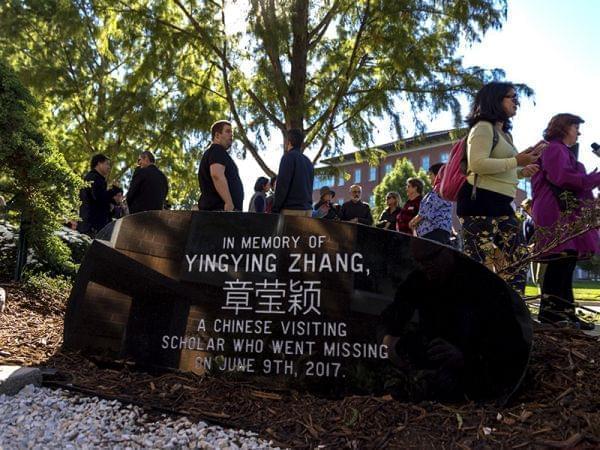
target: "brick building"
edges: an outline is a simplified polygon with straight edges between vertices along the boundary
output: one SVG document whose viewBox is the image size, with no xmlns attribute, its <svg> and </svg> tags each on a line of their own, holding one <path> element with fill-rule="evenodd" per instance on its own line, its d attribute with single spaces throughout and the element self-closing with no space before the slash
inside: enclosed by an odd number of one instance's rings
<svg viewBox="0 0 600 450">
<path fill-rule="evenodd" d="M 335 201 L 340 204 L 349 199 L 349 189 L 352 184 L 360 184 L 363 189 L 363 200 L 373 206 L 374 202 L 373 190 L 382 180 L 385 175 L 392 170 L 396 161 L 401 158 L 406 158 L 411 161 L 416 169 L 422 168 L 426 171 L 432 165 L 439 162 L 447 162 L 452 147 L 456 140 L 456 130 L 446 130 L 423 134 L 406 139 L 399 140 L 376 147 L 376 150 L 384 151 L 385 155 L 376 166 L 371 166 L 367 160 L 367 151 L 359 151 L 321 161 L 322 167 L 317 169 L 313 193 L 314 202 L 319 200 L 319 189 L 323 186 L 328 186 L 336 192 Z M 518 203 L 527 196 L 532 194 L 529 180 L 521 180 L 517 197 Z M 344 179 L 346 174 L 350 176 L 349 180 Z"/>
</svg>

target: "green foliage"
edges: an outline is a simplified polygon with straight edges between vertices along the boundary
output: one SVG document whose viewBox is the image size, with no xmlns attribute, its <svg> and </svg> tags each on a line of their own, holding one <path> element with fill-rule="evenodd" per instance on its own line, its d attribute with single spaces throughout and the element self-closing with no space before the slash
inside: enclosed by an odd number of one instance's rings
<svg viewBox="0 0 600 450">
<path fill-rule="evenodd" d="M 30 306 L 45 314 L 51 313 L 58 314 L 64 314 L 68 297 L 72 288 L 72 283 L 70 279 L 60 276 L 53 276 L 43 273 L 26 273 L 23 281 L 22 288 L 29 298 L 34 303 Z"/>
<path fill-rule="evenodd" d="M 147 149 L 157 155 L 157 165 L 164 170 L 170 181 L 169 201 L 176 205 L 198 201 L 198 192 L 195 168 L 201 152 L 200 144 L 211 122 L 220 117 L 226 102 L 210 88 L 212 72 L 202 53 L 195 50 L 193 40 L 177 30 L 146 19 L 146 15 L 163 15 L 179 22 L 183 16 L 178 8 L 165 1 L 119 3 L 112 0 L 10 0 L 0 4 L 0 56 L 7 59 L 22 81 L 43 104 L 37 112 L 44 127 L 55 141 L 70 166 L 81 176 L 87 171 L 91 155 L 102 152 L 113 160 L 113 170 L 108 181 L 127 179 L 131 177 L 139 153 Z"/>
<path fill-rule="evenodd" d="M 249 151 L 267 175 L 273 174 L 260 155 L 273 131 L 282 132 L 289 128 L 303 128 L 307 133 L 307 145 L 318 149 L 314 160 L 339 153 L 344 146 L 370 147 L 378 119 L 389 118 L 398 136 L 405 134 L 408 119 L 424 130 L 423 113 L 433 116 L 441 111 L 452 110 L 457 124 L 461 121 L 460 95 L 473 93 L 485 80 L 504 77 L 499 69 L 489 72 L 477 67 L 464 67 L 456 53 L 461 44 L 478 41 L 489 28 L 499 28 L 506 15 L 506 0 L 466 0 L 458 2 L 431 0 L 392 1 L 388 0 L 250 0 L 246 2 L 234 0 L 9 0 L 0 4 L 0 54 L 8 58 L 28 87 L 44 101 L 43 119 L 69 163 L 82 174 L 91 153 L 104 152 L 116 162 L 115 179 L 128 175 L 139 150 L 154 150 L 172 183 L 171 203 L 186 206 L 197 193 L 194 167 L 200 154 L 199 145 L 212 121 L 226 114 L 236 123 L 236 135 L 243 144 L 242 155 Z M 240 21 L 239 13 L 245 14 L 245 22 Z"/>
<path fill-rule="evenodd" d="M 70 279 L 62 276 L 53 276 L 43 273 L 38 273 L 34 274 L 27 274 L 22 285 L 24 291 L 34 297 L 48 296 L 65 301 L 69 294 L 72 288 L 72 283 Z"/>
<path fill-rule="evenodd" d="M 69 167 L 64 158 L 42 133 L 40 126 L 36 120 L 38 104 L 5 63 L 0 60 L 0 171 L 5 179 L 5 189 L 17 195 L 12 209 L 21 210 L 28 244 L 53 267 L 63 271 L 72 272 L 75 268 L 70 259 L 70 251 L 54 233 L 71 210 L 75 202 L 75 198 L 82 183 Z"/>
<path fill-rule="evenodd" d="M 81 263 L 92 241 L 90 237 L 63 227 L 54 233 L 70 251 L 72 264 L 57 266 L 53 261 L 53 257 L 49 262 L 42 254 L 41 258 L 34 250 L 29 249 L 27 255 L 24 271 L 30 274 L 35 274 L 44 273 L 50 276 L 62 276 L 71 277 L 74 275 L 73 268 L 73 264 L 77 265 Z M 0 280 L 8 280 L 13 278 L 16 264 L 18 237 L 18 228 L 15 219 L 0 219 Z"/>
<path fill-rule="evenodd" d="M 289 128 L 304 128 L 307 132 L 306 146 L 317 145 L 315 160 L 338 153 L 351 141 L 358 148 L 368 148 L 378 119 L 389 118 L 399 136 L 407 129 L 400 111 L 411 110 L 419 132 L 426 127 L 418 115 L 424 112 L 434 115 L 441 111 L 452 110 L 457 124 L 461 121 L 459 95 L 473 93 L 485 81 L 503 76 L 502 71 L 487 72 L 477 67 L 465 68 L 456 53 L 461 44 L 476 41 L 490 28 L 498 28 L 506 15 L 506 0 L 467 0 L 459 2 L 442 2 L 435 0 L 411 0 L 399 2 L 386 0 L 326 0 L 310 2 L 306 0 L 250 0 L 245 29 L 235 33 L 228 32 L 233 8 L 226 5 L 234 4 L 239 9 L 244 4 L 228 1 L 192 0 L 188 2 L 174 1 L 186 15 L 186 21 L 173 22 L 174 17 L 158 16 L 155 20 L 187 31 L 194 38 L 199 53 L 211 55 L 219 68 L 220 82 L 245 149 L 251 153 L 266 172 L 270 172 L 258 152 L 274 129 L 282 132 Z"/>
<path fill-rule="evenodd" d="M 395 191 L 399 193 L 401 197 L 401 207 L 407 201 L 406 190 L 406 183 L 409 178 L 419 178 L 424 184 L 424 190 L 423 195 L 431 189 L 431 184 L 426 172 L 422 168 L 417 172 L 411 162 L 405 158 L 397 159 L 393 168 L 383 179 L 379 185 L 375 187 L 374 191 L 375 199 L 375 207 L 373 213 L 374 217 L 378 217 L 383 211 L 387 207 L 385 198 L 388 192 Z"/>
</svg>

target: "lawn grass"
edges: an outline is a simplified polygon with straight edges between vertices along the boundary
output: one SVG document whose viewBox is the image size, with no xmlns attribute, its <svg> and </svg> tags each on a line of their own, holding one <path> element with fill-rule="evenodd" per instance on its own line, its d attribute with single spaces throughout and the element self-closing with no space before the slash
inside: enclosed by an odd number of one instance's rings
<svg viewBox="0 0 600 450">
<path fill-rule="evenodd" d="M 574 294 L 576 301 L 600 301 L 600 281 L 577 281 L 573 283 L 574 289 Z M 539 295 L 538 289 L 535 285 L 527 284 L 525 294 L 527 296 L 534 296 Z"/>
</svg>

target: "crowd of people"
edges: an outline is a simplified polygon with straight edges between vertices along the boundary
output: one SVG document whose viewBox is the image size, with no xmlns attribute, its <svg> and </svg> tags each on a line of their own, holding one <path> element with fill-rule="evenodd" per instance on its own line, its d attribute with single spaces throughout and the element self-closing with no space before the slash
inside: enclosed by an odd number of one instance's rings
<svg viewBox="0 0 600 450">
<path fill-rule="evenodd" d="M 572 150 L 577 141 L 583 119 L 573 114 L 559 114 L 553 117 L 543 134 L 544 139 L 522 151 L 516 150 L 511 133 L 511 120 L 517 113 L 519 101 L 514 84 L 503 82 L 493 82 L 485 85 L 475 96 L 467 121 L 469 131 L 466 140 L 466 177 L 456 199 L 456 211 L 462 226 L 463 251 L 470 257 L 494 269 L 499 257 L 509 264 L 530 251 L 523 228 L 513 208 L 519 178 L 532 178 L 533 189 L 527 239 L 531 239 L 532 230 L 552 227 L 565 218 L 564 192 L 568 193 L 577 201 L 594 199 L 592 190 L 600 186 L 600 173 L 595 172 L 588 174 Z M 406 201 L 402 206 L 399 192 L 387 192 L 385 209 L 374 224 L 370 206 L 362 200 L 362 187 L 356 183 L 350 187 L 350 200 L 340 205 L 334 203 L 335 192 L 326 186 L 321 188 L 319 202 L 312 204 L 314 173 L 313 163 L 303 154 L 304 136 L 302 130 L 290 129 L 286 137 L 286 150 L 281 159 L 277 176 L 270 179 L 261 176 L 256 181 L 247 211 L 346 221 L 419 236 L 449 245 L 452 234 L 452 202 L 439 193 L 443 163 L 433 164 L 428 171 L 433 188 L 425 194 L 423 182 L 416 178 L 408 179 L 406 187 Z M 142 152 L 127 195 L 117 185 L 107 189 L 106 178 L 110 169 L 110 160 L 101 154 L 92 158 L 90 171 L 84 179 L 91 184 L 82 190 L 79 230 L 93 236 L 114 217 L 129 213 L 160 209 L 165 206 L 168 184 L 166 177 L 156 166 L 153 153 Z M 544 248 L 544 238 L 533 239 L 547 268 L 542 287 L 540 321 L 551 323 L 565 322 L 583 328 L 590 326 L 575 316 L 571 279 L 577 260 L 598 252 L 598 229 L 594 230 L 550 248 Z M 201 157 L 198 176 L 201 194 L 197 209 L 204 211 L 243 211 L 244 190 L 237 166 L 228 151 L 234 139 L 231 122 L 222 120 L 211 125 L 211 143 Z M 511 273 L 509 283 L 519 294 L 524 292 L 527 267 Z M 568 220 L 577 218 L 576 208 L 566 215 Z"/>
</svg>

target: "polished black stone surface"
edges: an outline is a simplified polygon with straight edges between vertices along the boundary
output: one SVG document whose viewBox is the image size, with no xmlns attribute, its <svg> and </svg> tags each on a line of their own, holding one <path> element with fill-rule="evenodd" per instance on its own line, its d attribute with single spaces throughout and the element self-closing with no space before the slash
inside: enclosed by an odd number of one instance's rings
<svg viewBox="0 0 600 450">
<path fill-rule="evenodd" d="M 142 367 L 169 368 L 250 380 L 266 388 L 285 385 L 332 395 L 352 393 L 389 393 L 407 399 L 507 398 L 518 386 L 528 363 L 532 336 L 530 317 L 523 301 L 497 275 L 453 249 L 407 235 L 354 224 L 267 214 L 160 211 L 130 215 L 106 228 L 94 242 L 83 263 L 70 298 L 65 324 L 65 347 L 116 358 L 130 358 Z"/>
</svg>

